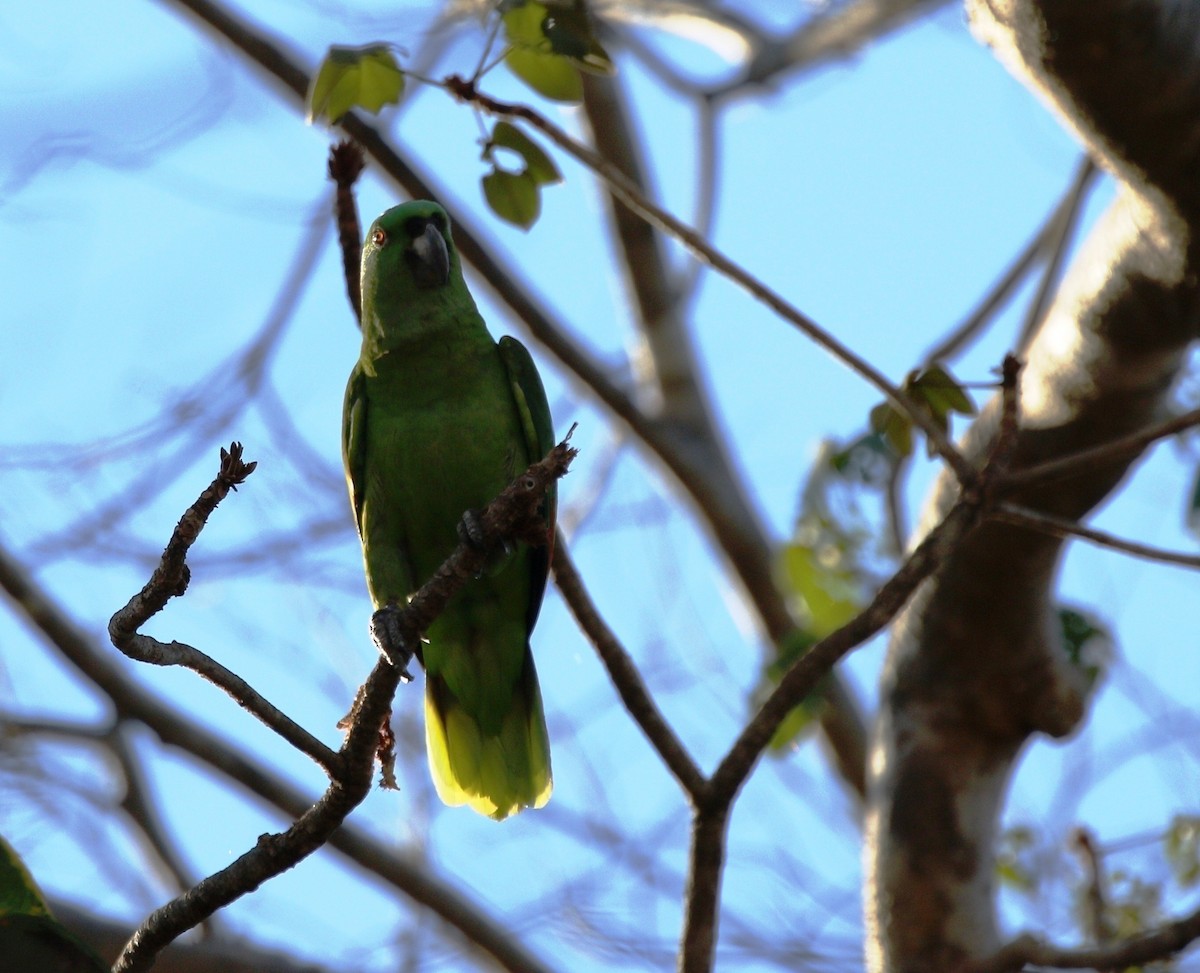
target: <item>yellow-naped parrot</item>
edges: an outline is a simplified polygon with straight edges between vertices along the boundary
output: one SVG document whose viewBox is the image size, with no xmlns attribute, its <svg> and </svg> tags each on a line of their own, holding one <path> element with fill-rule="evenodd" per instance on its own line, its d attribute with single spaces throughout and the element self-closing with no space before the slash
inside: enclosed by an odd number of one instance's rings
<svg viewBox="0 0 1200 973">
<path fill-rule="evenodd" d="M 467 288 L 445 209 L 432 201 L 412 201 L 387 210 L 367 230 L 361 262 L 362 347 L 345 395 L 342 453 L 365 564 L 367 585 L 376 610 L 403 605 L 457 546 L 463 516 L 484 507 L 520 472 L 554 446 L 553 426 L 544 389 L 529 352 L 513 337 L 493 341 Z M 542 546 L 519 545 L 462 588 L 426 633 L 427 642 L 416 651 L 426 671 L 425 713 L 428 760 L 438 794 L 447 805 L 466 805 L 499 821 L 524 808 L 544 806 L 552 791 L 549 743 L 539 686 L 529 641 L 544 592 L 552 547 L 556 501 L 553 486 L 544 501 L 546 543 Z"/>
</svg>

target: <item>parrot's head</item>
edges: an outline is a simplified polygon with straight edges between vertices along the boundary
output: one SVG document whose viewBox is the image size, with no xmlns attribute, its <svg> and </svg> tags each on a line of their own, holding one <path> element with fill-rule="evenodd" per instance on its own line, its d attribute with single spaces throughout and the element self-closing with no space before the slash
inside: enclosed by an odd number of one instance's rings
<svg viewBox="0 0 1200 973">
<path fill-rule="evenodd" d="M 463 287 L 460 259 L 452 242 L 449 217 L 444 209 L 435 202 L 422 200 L 401 204 L 386 211 L 373 222 L 367 232 L 361 259 L 361 284 L 364 313 L 369 309 L 385 321 L 409 321 L 425 312 L 433 313 L 454 289 Z"/>
</svg>

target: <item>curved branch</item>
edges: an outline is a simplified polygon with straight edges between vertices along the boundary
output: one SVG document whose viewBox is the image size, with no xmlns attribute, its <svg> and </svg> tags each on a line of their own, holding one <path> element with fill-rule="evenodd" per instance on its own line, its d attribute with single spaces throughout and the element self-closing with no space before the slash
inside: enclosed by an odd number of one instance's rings
<svg viewBox="0 0 1200 973">
<path fill-rule="evenodd" d="M 569 554 L 565 539 L 560 532 L 555 538 L 552 568 L 556 583 L 574 617 L 597 651 L 628 712 L 686 792 L 694 799 L 706 789 L 707 781 L 682 742 L 666 720 L 645 685 L 632 660 L 595 607 Z"/>
<path fill-rule="evenodd" d="M 1028 965 L 1069 970 L 1120 970 L 1140 967 L 1160 961 L 1169 960 L 1200 939 L 1200 908 L 1189 915 L 1157 928 L 1120 941 L 1092 948 L 1068 949 L 1043 942 L 1031 936 L 1023 936 L 1005 946 L 990 958 L 965 967 L 961 973 L 1016 973 Z"/>
</svg>

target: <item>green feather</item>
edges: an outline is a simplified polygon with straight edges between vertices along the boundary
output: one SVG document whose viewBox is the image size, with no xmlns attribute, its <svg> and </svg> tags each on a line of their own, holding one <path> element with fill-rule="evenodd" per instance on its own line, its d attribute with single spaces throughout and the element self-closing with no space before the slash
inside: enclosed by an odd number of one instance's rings
<svg viewBox="0 0 1200 973">
<path fill-rule="evenodd" d="M 0 969 L 8 973 L 107 973 L 108 968 L 91 948 L 53 917 L 37 884 L 15 850 L 4 838 L 0 836 Z"/>
<path fill-rule="evenodd" d="M 483 507 L 529 464 L 553 447 L 553 428 L 544 390 L 529 353 L 514 338 L 493 341 L 466 287 L 446 212 L 435 203 L 420 201 L 388 209 L 368 230 L 362 261 L 363 350 L 348 383 L 344 410 L 343 457 L 363 553 L 369 592 L 376 607 L 404 603 L 454 549 L 462 513 Z M 440 797 L 449 805 L 465 804 L 496 819 L 547 803 L 552 787 L 548 737 L 529 638 L 546 587 L 556 502 L 552 492 L 545 501 L 547 545 L 519 548 L 463 588 L 429 630 L 420 658 L 426 670 L 426 739 L 431 772 Z"/>
</svg>

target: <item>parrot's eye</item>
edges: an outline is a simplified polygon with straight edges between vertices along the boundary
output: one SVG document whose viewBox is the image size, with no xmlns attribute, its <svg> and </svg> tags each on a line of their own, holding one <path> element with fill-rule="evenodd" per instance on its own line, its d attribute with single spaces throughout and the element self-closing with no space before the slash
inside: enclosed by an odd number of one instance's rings
<svg viewBox="0 0 1200 973">
<path fill-rule="evenodd" d="M 382 229 L 377 228 L 372 235 L 372 241 L 377 246 L 381 246 L 387 241 L 387 233 Z"/>
</svg>

